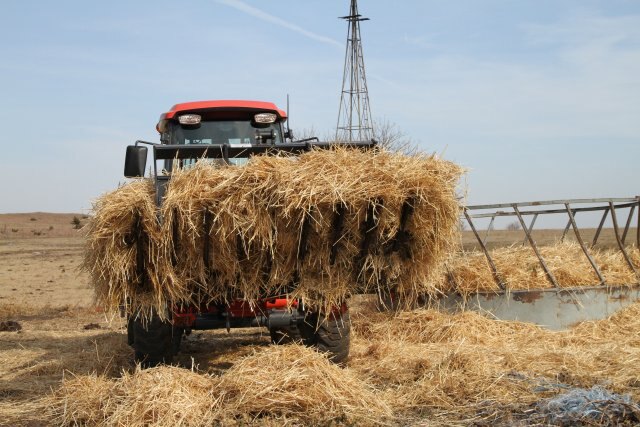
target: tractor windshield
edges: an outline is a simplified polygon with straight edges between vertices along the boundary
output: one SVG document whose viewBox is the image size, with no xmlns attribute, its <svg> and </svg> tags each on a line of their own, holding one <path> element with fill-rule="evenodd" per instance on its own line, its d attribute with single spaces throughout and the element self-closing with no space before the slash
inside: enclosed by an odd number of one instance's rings
<svg viewBox="0 0 640 427">
<path fill-rule="evenodd" d="M 282 143 L 281 127 L 279 123 L 267 124 L 256 124 L 246 120 L 236 120 L 232 121 L 226 120 L 224 121 L 204 121 L 197 126 L 174 124 L 171 128 L 171 143 L 176 144 L 221 144 L 225 143 L 233 145 L 255 144 L 257 132 L 267 130 L 273 129 L 275 137 L 273 143 L 277 144 Z"/>
<path fill-rule="evenodd" d="M 254 144 L 259 143 L 256 138 L 258 132 L 273 131 L 274 139 L 269 143 L 278 144 L 283 143 L 282 128 L 280 123 L 259 124 L 247 119 L 243 120 L 206 120 L 197 125 L 183 125 L 174 122 L 170 127 L 170 144 L 227 144 L 239 146 L 248 146 Z M 230 159 L 230 164 L 237 165 L 243 165 L 247 163 L 248 158 L 242 157 Z M 197 160 L 185 160 L 181 162 L 181 167 L 191 167 Z M 220 163 L 209 159 L 210 162 L 215 164 Z"/>
</svg>

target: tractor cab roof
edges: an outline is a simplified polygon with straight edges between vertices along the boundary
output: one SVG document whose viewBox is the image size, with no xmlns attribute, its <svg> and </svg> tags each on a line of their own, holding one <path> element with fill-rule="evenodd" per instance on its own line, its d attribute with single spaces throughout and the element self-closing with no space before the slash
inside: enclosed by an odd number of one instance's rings
<svg viewBox="0 0 640 427">
<path fill-rule="evenodd" d="M 192 113 L 201 114 L 212 118 L 216 117 L 223 118 L 228 115 L 234 116 L 267 112 L 275 113 L 280 121 L 286 120 L 287 116 L 286 112 L 278 108 L 274 103 L 258 101 L 236 100 L 212 100 L 208 101 L 199 101 L 175 104 L 168 112 L 162 114 L 156 128 L 161 133 L 166 127 L 166 123 L 171 120 L 176 120 L 181 114 Z"/>
</svg>

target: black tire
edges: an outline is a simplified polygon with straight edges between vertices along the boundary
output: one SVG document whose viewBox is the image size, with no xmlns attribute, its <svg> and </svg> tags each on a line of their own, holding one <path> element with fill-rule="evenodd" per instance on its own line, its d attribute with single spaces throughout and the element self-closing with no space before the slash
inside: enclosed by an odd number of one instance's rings
<svg viewBox="0 0 640 427">
<path fill-rule="evenodd" d="M 333 313 L 327 317 L 317 314 L 310 314 L 302 327 L 302 333 L 305 344 L 316 347 L 320 351 L 328 354 L 329 359 L 336 364 L 344 364 L 348 358 L 350 347 L 350 339 L 351 325 L 349 311 L 342 313 Z"/>
<path fill-rule="evenodd" d="M 134 342 L 133 319 L 132 317 L 128 317 L 127 324 L 127 342 L 129 346 L 133 346 Z"/>
<path fill-rule="evenodd" d="M 161 320 L 158 316 L 154 314 L 151 319 L 145 322 L 138 318 L 131 318 L 129 321 L 129 340 L 134 350 L 134 354 L 135 362 L 140 364 L 142 368 L 148 368 L 157 366 L 161 364 L 171 364 L 174 356 L 178 351 L 183 331 L 178 328 L 174 328 L 170 322 Z"/>
</svg>

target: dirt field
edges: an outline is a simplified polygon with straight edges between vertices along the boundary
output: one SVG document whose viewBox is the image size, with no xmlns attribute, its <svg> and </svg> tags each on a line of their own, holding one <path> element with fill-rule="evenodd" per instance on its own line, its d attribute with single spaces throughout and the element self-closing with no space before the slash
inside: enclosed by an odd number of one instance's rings
<svg viewBox="0 0 640 427">
<path fill-rule="evenodd" d="M 87 220 L 81 214 L 56 214 L 35 213 L 0 215 L 0 322 L 18 322 L 4 323 L 6 331 L 0 331 L 0 425 L 15 425 L 36 426 L 55 423 L 43 398 L 59 387 L 63 379 L 95 373 L 116 379 L 124 372 L 132 372 L 135 368 L 132 363 L 133 353 L 127 345 L 123 321 L 117 317 L 111 318 L 92 305 L 92 292 L 85 275 L 78 270 L 82 256 L 82 238 L 72 221 L 77 217 L 82 223 Z M 232 331 L 198 332 L 187 337 L 178 359 L 179 365 L 212 375 L 223 374 L 240 358 L 270 345 L 268 334 L 258 329 Z M 424 419 L 409 418 L 391 423 L 431 425 L 427 420 L 433 415 L 441 425 L 448 419 L 464 425 L 491 419 L 509 423 L 509 417 L 489 414 L 523 410 L 516 404 L 479 410 L 488 413 L 465 421 L 458 416 L 441 411 L 434 415 L 433 409 L 425 412 Z M 353 359 L 365 361 L 378 360 L 383 345 L 357 338 L 354 344 Z M 505 245 L 521 241 L 523 232 L 493 231 L 493 245 Z M 537 232 L 536 239 L 552 241 L 558 237 L 559 230 Z M 614 238 L 608 230 L 603 237 L 603 244 L 613 244 Z M 466 231 L 462 241 L 470 245 L 474 237 Z M 592 385 L 595 380 L 581 380 L 576 384 Z M 637 361 L 637 352 L 635 347 L 623 350 L 632 352 Z M 415 362 L 425 370 L 424 361 Z M 354 367 L 367 375 L 366 369 Z M 356 321 L 356 328 L 365 328 Z M 637 363 L 630 357 L 629 364 Z M 447 356 L 434 353 L 434 357 Z M 624 383 L 619 389 L 626 390 Z"/>
<path fill-rule="evenodd" d="M 92 292 L 88 285 L 86 276 L 80 273 L 79 268 L 82 256 L 82 236 L 72 223 L 73 218 L 79 218 L 81 226 L 87 220 L 81 214 L 58 214 L 34 213 L 32 214 L 0 214 L 0 303 L 15 304 L 62 306 L 88 306 L 92 300 Z"/>
<path fill-rule="evenodd" d="M 490 249 L 508 246 L 514 244 L 523 244 L 526 237 L 523 230 L 512 231 L 504 230 L 492 230 L 489 234 L 486 240 L 486 246 Z M 564 230 L 552 229 L 534 229 L 532 234 L 536 244 L 540 246 L 553 244 L 560 240 Z M 612 228 L 603 228 L 598 239 L 596 247 L 601 248 L 617 248 L 618 246 L 615 234 Z M 462 237 L 462 243 L 465 249 L 479 249 L 480 247 L 474 234 L 470 231 L 464 231 Z M 596 228 L 581 228 L 580 233 L 583 240 L 586 244 L 590 244 L 592 241 L 596 232 Z M 625 240 L 626 244 L 633 244 L 636 240 L 636 228 L 631 227 Z M 574 232 L 570 229 L 564 239 L 569 242 L 577 242 Z M 480 235 L 484 240 L 486 234 L 486 230 L 478 230 Z"/>
</svg>

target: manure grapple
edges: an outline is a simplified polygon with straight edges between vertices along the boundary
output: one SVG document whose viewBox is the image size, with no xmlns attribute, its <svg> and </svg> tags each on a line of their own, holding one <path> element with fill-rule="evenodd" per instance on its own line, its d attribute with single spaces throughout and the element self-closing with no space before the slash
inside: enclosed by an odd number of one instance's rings
<svg viewBox="0 0 640 427">
<path fill-rule="evenodd" d="M 260 154 L 297 154 L 316 149 L 330 148 L 332 144 L 319 142 L 317 138 L 294 141 L 291 131 L 283 127 L 288 115 L 271 103 L 251 101 L 203 101 L 178 104 L 162 115 L 156 128 L 160 134 L 161 143 L 138 142 L 127 147 L 124 173 L 127 178 L 144 177 L 149 145 L 152 149 L 156 204 L 161 207 L 173 171 L 190 167 L 200 160 L 221 165 L 243 165 L 249 157 Z M 128 313 L 128 342 L 134 348 L 136 360 L 146 367 L 171 362 L 179 348 L 182 337 L 193 330 L 224 329 L 243 327 L 267 327 L 274 344 L 298 341 L 327 353 L 330 359 L 339 364 L 348 358 L 350 338 L 350 321 L 346 301 L 335 305 L 326 312 L 306 308 L 302 300 L 291 300 L 285 295 L 264 295 L 257 301 L 249 302 L 245 300 L 217 301 L 199 305 L 174 304 L 167 308 L 168 315 L 160 316 L 156 313 L 149 318 L 135 313 Z M 145 259 L 143 248 L 144 236 L 138 233 L 138 277 L 144 283 Z M 349 143 L 348 145 L 366 150 L 375 147 L 375 141 Z M 202 256 L 208 261 L 212 249 L 205 243 Z"/>
</svg>

